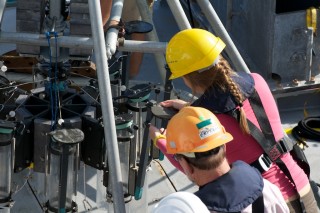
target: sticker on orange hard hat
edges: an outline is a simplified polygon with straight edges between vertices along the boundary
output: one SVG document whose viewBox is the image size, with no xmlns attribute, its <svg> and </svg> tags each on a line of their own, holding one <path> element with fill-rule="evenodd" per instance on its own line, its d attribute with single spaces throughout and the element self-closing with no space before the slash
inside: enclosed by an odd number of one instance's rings
<svg viewBox="0 0 320 213">
<path fill-rule="evenodd" d="M 213 125 L 210 127 L 206 127 L 199 130 L 199 137 L 202 139 L 204 139 L 215 134 L 216 133 L 220 131 L 221 130 L 217 127 L 219 126 Z"/>
<path fill-rule="evenodd" d="M 199 119 L 202 120 L 201 122 L 196 124 L 197 128 L 200 129 L 211 124 L 212 124 L 212 123 L 211 119 L 203 120 L 203 117 L 202 119 L 200 115 Z"/>
</svg>

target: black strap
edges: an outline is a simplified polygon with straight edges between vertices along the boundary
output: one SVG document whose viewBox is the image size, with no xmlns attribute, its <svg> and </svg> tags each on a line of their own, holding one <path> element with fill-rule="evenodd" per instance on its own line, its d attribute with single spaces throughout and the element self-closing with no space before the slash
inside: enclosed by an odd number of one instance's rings
<svg viewBox="0 0 320 213">
<path fill-rule="evenodd" d="M 261 100 L 255 89 L 252 95 L 248 99 L 259 124 L 260 128 L 259 130 L 251 121 L 247 120 L 251 134 L 257 141 L 272 161 L 274 161 L 279 158 L 282 154 L 289 151 L 285 145 L 284 147 L 284 143 L 277 143 L 275 140 L 271 126 L 265 111 L 262 105 Z"/>
<path fill-rule="evenodd" d="M 263 134 L 269 141 L 275 141 L 274 135 L 269 121 L 265 111 L 262 104 L 261 100 L 256 90 L 255 90 L 249 98 L 248 98 L 252 108 L 254 112 L 260 127 Z"/>
<path fill-rule="evenodd" d="M 260 213 L 264 212 L 264 202 L 263 195 L 262 195 L 259 197 L 253 202 L 252 207 L 252 213 Z"/>
<path fill-rule="evenodd" d="M 286 146 L 284 145 L 286 141 L 284 141 L 277 143 L 275 140 L 271 126 L 265 111 L 262 104 L 261 100 L 256 90 L 255 90 L 248 100 L 250 103 L 254 113 L 258 121 L 261 131 L 251 122 L 247 118 L 249 128 L 252 135 L 260 145 L 268 156 L 269 156 L 272 161 L 274 161 L 283 172 L 290 180 L 296 187 L 296 184 L 291 175 L 290 172 L 284 162 L 279 158 L 283 152 L 288 151 Z M 303 212 L 305 212 L 305 207 L 298 192 L 298 194 Z"/>
<path fill-rule="evenodd" d="M 266 138 L 263 134 L 251 121 L 247 119 L 247 121 L 250 131 L 250 133 L 255 139 L 263 149 L 264 151 L 272 161 L 274 161 L 280 157 L 285 151 L 279 144 L 274 141 L 276 140 L 271 141 Z"/>
</svg>

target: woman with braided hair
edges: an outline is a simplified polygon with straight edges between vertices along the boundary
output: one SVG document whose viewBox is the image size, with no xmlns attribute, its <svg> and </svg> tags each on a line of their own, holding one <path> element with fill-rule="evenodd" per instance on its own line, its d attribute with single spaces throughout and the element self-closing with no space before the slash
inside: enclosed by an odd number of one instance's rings
<svg viewBox="0 0 320 213">
<path fill-rule="evenodd" d="M 193 94 L 200 97 L 190 105 L 207 108 L 214 113 L 228 132 L 233 135 L 234 139 L 226 147 L 226 152 L 229 163 L 233 163 L 237 160 L 241 160 L 257 168 L 261 173 L 264 178 L 268 180 L 279 188 L 291 212 L 318 212 L 318 208 L 306 174 L 298 165 L 289 152 L 284 152 L 277 158 L 283 163 L 291 175 L 289 175 L 273 161 L 266 154 L 262 147 L 257 141 L 251 131 L 253 126 L 260 131 L 265 127 L 260 125 L 252 106 L 249 100 L 255 93 L 260 99 L 268 121 L 270 124 L 273 138 L 277 143 L 284 138 L 284 135 L 279 114 L 276 103 L 266 82 L 259 74 L 255 73 L 236 72 L 232 70 L 229 64 L 220 54 L 226 46 L 223 41 L 209 32 L 201 29 L 187 29 L 178 33 L 169 41 L 166 52 L 166 59 L 171 72 L 170 79 L 182 77 L 186 85 L 191 89 Z M 167 100 L 160 104 L 165 107 L 172 107 L 179 109 L 191 104 L 181 100 Z M 160 134 L 156 128 L 150 126 L 150 136 L 156 136 Z M 156 145 L 165 153 L 166 150 L 162 140 L 157 140 Z"/>
</svg>

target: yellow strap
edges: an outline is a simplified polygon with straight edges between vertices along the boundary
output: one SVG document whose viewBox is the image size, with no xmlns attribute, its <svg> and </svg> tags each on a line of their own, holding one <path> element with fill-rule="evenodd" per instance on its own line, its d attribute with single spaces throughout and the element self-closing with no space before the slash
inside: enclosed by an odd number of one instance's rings
<svg viewBox="0 0 320 213">
<path fill-rule="evenodd" d="M 313 33 L 316 34 L 317 28 L 317 9 L 313 7 L 309 8 L 308 8 L 306 12 L 306 19 L 308 29 L 309 27 L 313 28 Z"/>
<path fill-rule="evenodd" d="M 156 136 L 155 137 L 153 140 L 154 146 L 158 148 L 157 143 L 158 140 L 161 139 L 166 139 L 166 136 L 161 134 L 159 134 Z"/>
<path fill-rule="evenodd" d="M 292 133 L 292 129 L 294 128 L 286 128 L 288 129 L 284 129 L 285 133 L 287 134 L 291 134 Z"/>
</svg>

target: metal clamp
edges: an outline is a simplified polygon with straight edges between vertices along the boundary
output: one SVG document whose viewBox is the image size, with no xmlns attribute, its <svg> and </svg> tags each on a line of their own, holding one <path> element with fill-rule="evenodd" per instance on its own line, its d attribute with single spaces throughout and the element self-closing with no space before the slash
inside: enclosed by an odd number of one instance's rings
<svg viewBox="0 0 320 213">
<path fill-rule="evenodd" d="M 250 165 L 254 167 L 260 171 L 260 173 L 263 173 L 269 170 L 272 164 L 272 162 L 270 158 L 265 154 L 262 154 L 259 158 L 250 164 Z"/>
<path fill-rule="evenodd" d="M 263 169 L 264 171 L 268 171 L 270 169 L 272 162 L 266 155 L 262 154 L 258 159 L 260 165 Z"/>
</svg>

